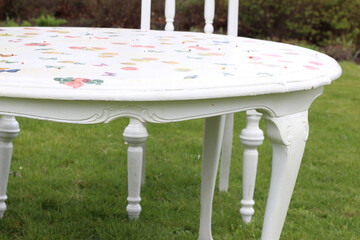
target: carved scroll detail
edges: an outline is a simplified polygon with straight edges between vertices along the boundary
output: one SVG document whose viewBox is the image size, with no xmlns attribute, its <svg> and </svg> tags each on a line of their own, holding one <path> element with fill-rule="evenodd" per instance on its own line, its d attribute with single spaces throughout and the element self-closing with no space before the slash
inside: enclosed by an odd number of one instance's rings
<svg viewBox="0 0 360 240">
<path fill-rule="evenodd" d="M 164 120 L 163 120 L 154 114 L 150 113 L 149 110 L 141 107 L 135 106 L 123 106 L 119 107 L 112 107 L 104 108 L 102 112 L 100 113 L 95 114 L 91 117 L 83 121 L 80 122 L 83 123 L 98 123 L 103 122 L 107 123 L 118 118 L 125 117 L 131 117 L 137 119 L 142 122 L 164 122 Z"/>
<path fill-rule="evenodd" d="M 278 143 L 282 144 L 282 143 L 288 146 L 292 145 L 294 141 L 294 136 L 302 136 L 305 143 L 307 139 L 309 134 L 308 120 L 307 119 L 308 115 L 307 111 L 295 114 L 289 116 L 274 118 L 268 116 L 264 116 L 267 124 L 267 130 L 269 137 Z M 294 121 L 300 121 L 302 124 L 294 124 Z M 304 133 L 300 135 L 296 134 L 298 130 Z"/>
</svg>

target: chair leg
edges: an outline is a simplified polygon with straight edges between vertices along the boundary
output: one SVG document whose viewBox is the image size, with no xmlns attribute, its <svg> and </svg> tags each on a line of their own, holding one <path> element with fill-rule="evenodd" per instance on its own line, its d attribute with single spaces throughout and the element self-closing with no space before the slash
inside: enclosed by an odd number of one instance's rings
<svg viewBox="0 0 360 240">
<path fill-rule="evenodd" d="M 259 122 L 261 118 L 262 114 L 261 114 L 254 110 L 246 111 L 246 115 L 247 123 L 246 128 L 241 131 L 240 138 L 241 143 L 244 145 L 243 162 L 243 198 L 241 201 L 241 206 L 240 213 L 244 222 L 248 224 L 251 220 L 252 216 L 254 213 L 253 205 L 255 203 L 253 199 L 255 184 L 257 168 L 258 157 L 258 153 L 257 149 L 262 143 L 264 139 L 263 131 L 259 127 Z"/>
<path fill-rule="evenodd" d="M 229 177 L 231 158 L 232 147 L 233 133 L 234 118 L 234 114 L 227 114 L 226 116 L 224 134 L 222 147 L 221 160 L 220 168 L 219 183 L 219 191 L 223 192 L 227 192 L 228 188 L 229 181 Z"/>
<path fill-rule="evenodd" d="M 273 117 L 265 116 L 268 136 L 272 144 L 273 152 L 272 169 L 269 193 L 266 207 L 261 239 L 264 240 L 278 240 L 280 237 L 295 184 L 300 166 L 308 134 L 308 124 L 307 111 L 304 112 L 288 115 L 281 117 Z"/>
<path fill-rule="evenodd" d="M 125 141 L 127 141 L 129 145 L 128 150 L 128 199 L 127 197 L 128 204 L 126 210 L 127 210 L 129 219 L 137 219 L 141 211 L 140 200 L 141 202 L 140 192 L 142 177 L 143 150 L 143 146 L 146 141 L 148 134 L 146 129 L 143 123 L 136 119 L 130 117 L 130 123 L 125 129 L 123 134 Z"/>
<path fill-rule="evenodd" d="M 6 209 L 6 205 L 5 202 L 7 198 L 6 194 L 7 188 L 8 178 L 9 174 L 12 155 L 13 146 L 12 142 L 18 135 L 20 131 L 18 122 L 16 121 L 15 117 L 11 116 L 1 116 L 0 119 L 0 218 L 2 218 Z"/>
<path fill-rule="evenodd" d="M 217 171 L 221 148 L 221 144 L 223 136 L 224 127 L 225 121 L 225 115 L 222 115 L 205 119 L 204 134 L 202 167 L 201 186 L 201 204 L 200 221 L 199 240 L 208 240 L 212 239 L 211 232 L 211 223 L 212 205 L 216 179 Z"/>
</svg>

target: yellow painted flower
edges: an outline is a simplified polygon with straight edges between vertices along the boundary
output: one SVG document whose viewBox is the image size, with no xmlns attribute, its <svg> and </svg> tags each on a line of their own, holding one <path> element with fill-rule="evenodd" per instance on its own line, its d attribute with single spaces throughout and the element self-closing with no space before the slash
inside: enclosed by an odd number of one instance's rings
<svg viewBox="0 0 360 240">
<path fill-rule="evenodd" d="M 61 33 L 71 33 L 69 31 L 57 30 L 47 30 L 49 31 L 45 31 L 48 32 Z"/>
<path fill-rule="evenodd" d="M 60 63 L 74 63 L 74 61 L 57 61 Z"/>
<path fill-rule="evenodd" d="M 53 51 L 45 51 L 47 52 L 43 52 L 41 53 L 48 54 L 61 54 L 59 52 Z"/>
<path fill-rule="evenodd" d="M 39 33 L 23 33 L 26 35 L 39 35 Z"/>
<path fill-rule="evenodd" d="M 198 55 L 203 56 L 224 56 L 224 54 L 220 53 L 198 53 Z"/>
<path fill-rule="evenodd" d="M 118 55 L 118 53 L 113 53 L 110 52 L 106 53 L 102 53 L 99 55 L 97 56 L 99 57 L 106 58 L 110 58 Z"/>
<path fill-rule="evenodd" d="M 173 61 L 162 61 L 163 63 L 168 64 L 175 64 L 173 65 L 178 64 L 179 64 L 179 62 Z"/>
<path fill-rule="evenodd" d="M 189 72 L 193 70 L 189 68 L 177 68 L 173 70 L 176 70 L 174 71 L 185 72 Z"/>
</svg>

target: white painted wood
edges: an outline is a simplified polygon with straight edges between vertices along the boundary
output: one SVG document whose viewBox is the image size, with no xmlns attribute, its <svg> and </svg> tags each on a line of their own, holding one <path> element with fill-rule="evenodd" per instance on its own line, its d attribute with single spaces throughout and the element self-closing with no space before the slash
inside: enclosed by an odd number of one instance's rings
<svg viewBox="0 0 360 240">
<path fill-rule="evenodd" d="M 266 115 L 264 116 L 266 123 L 268 136 L 272 144 L 273 151 L 273 155 L 271 179 L 269 193 L 265 211 L 265 215 L 261 239 L 264 240 L 278 240 L 280 237 L 281 231 L 285 221 L 286 215 L 288 209 L 298 173 L 304 150 L 306 141 L 309 133 L 308 122 L 308 111 L 273 118 Z"/>
<path fill-rule="evenodd" d="M 264 224 L 263 239 L 276 239 L 280 234 L 295 179 L 294 174 L 301 159 L 303 144 L 299 143 L 300 135 L 300 113 L 308 110 L 314 99 L 322 93 L 323 87 L 341 75 L 341 67 L 331 58 L 318 52 L 289 45 L 245 38 L 236 38 L 227 36 L 192 33 L 153 31 L 142 32 L 126 29 L 54 28 L 1 28 L 0 49 L 2 65 L 0 69 L 0 115 L 7 115 L 70 123 L 90 124 L 110 121 L 122 117 L 131 117 L 131 124 L 125 129 L 124 138 L 129 144 L 128 166 L 129 170 L 129 202 L 130 218 L 136 218 L 140 211 L 140 192 L 143 152 L 141 145 L 145 142 L 147 134 L 142 122 L 165 123 L 200 118 L 209 118 L 241 111 L 256 109 L 267 116 L 268 133 L 274 146 L 274 168 Z M 210 132 L 212 136 L 205 137 L 204 165 L 203 172 L 203 184 L 201 236 L 212 238 L 210 225 L 212 196 L 222 133 L 222 125 L 219 120 L 206 120 L 210 122 L 205 133 Z M 35 50 L 45 48 L 47 43 L 51 45 L 51 52 Z M 74 65 L 55 68 L 58 64 L 70 63 Z M 166 45 L 158 39 L 169 38 Z M 19 38 L 29 32 L 30 37 Z M 113 55 L 121 50 L 122 55 Z M 128 66 L 136 66 L 137 70 L 132 69 Z M 133 63 L 124 67 L 123 63 Z M 184 42 L 190 39 L 196 42 Z"/>
<path fill-rule="evenodd" d="M 0 116 L 0 218 L 2 218 L 6 209 L 5 201 L 7 200 L 7 195 L 6 195 L 8 179 L 9 175 L 12 155 L 13 146 L 12 142 L 18 135 L 20 131 L 18 122 L 16 121 L 15 117 L 11 116 L 7 116 L 3 115 L 4 116 Z"/>
<path fill-rule="evenodd" d="M 226 117 L 226 121 L 224 133 L 224 137 L 222 147 L 221 163 L 220 167 L 219 186 L 219 191 L 224 192 L 228 191 L 229 176 L 230 172 L 231 154 L 232 148 L 233 128 L 234 116 L 235 115 L 231 114 Z M 239 5 L 238 0 L 228 0 L 228 25 L 227 36 L 237 36 L 238 30 L 238 11 Z"/>
<path fill-rule="evenodd" d="M 178 121 L 188 119 L 193 119 L 199 117 L 221 115 L 230 112 L 235 112 L 255 108 L 262 109 L 262 111 L 273 118 L 282 118 L 281 116 L 287 115 L 308 109 L 313 100 L 322 92 L 322 88 L 305 91 L 300 91 L 281 94 L 268 94 L 256 96 L 233 98 L 215 99 L 192 101 L 178 101 L 156 102 L 146 104 L 139 102 L 133 102 L 126 104 L 105 102 L 106 104 L 99 106 L 99 109 L 109 109 L 113 108 L 113 112 L 107 111 L 106 118 L 98 118 L 102 121 L 110 121 L 121 116 L 131 116 L 140 119 L 156 122 L 165 122 Z M 69 112 L 77 113 L 83 111 L 87 112 L 91 115 L 97 114 L 103 112 L 90 108 L 75 108 L 77 101 L 60 101 L 53 105 L 43 103 L 48 101 L 44 100 L 44 102 L 27 99 L 23 101 L 11 98 L 10 99 L 0 98 L 0 112 L 16 112 L 16 115 L 32 117 L 40 119 L 57 120 L 63 121 L 63 118 L 55 119 L 61 116 L 55 114 L 55 110 L 51 111 L 54 107 L 61 110 L 65 115 Z M 138 159 L 141 159 L 142 153 L 142 147 L 136 147 L 140 151 Z M 88 105 L 92 105 L 96 102 L 88 101 Z M 26 101 L 34 104 L 25 105 Z M 20 113 L 25 111 L 25 115 Z M 76 122 L 73 117 L 72 122 Z M 139 201 L 139 197 L 135 200 Z M 5 109 L 8 105 L 8 110 Z M 67 104 L 69 102 L 74 104 Z"/>
<path fill-rule="evenodd" d="M 2 28 L 1 32 L 8 36 L 0 38 L 0 51 L 11 64 L 5 67 L 10 69 L 1 70 L 0 79 L 1 83 L 0 96 L 43 99 L 129 101 L 153 101 L 201 99 L 255 95 L 270 93 L 279 93 L 309 89 L 328 84 L 339 76 L 341 69 L 333 59 L 315 51 L 294 46 L 266 41 L 243 38 L 235 38 L 223 35 L 214 35 L 212 39 L 202 33 L 194 33 L 155 31 L 141 32 L 132 29 L 66 28 L 36 28 L 32 30 L 21 28 Z M 16 36 L 21 36 L 30 31 L 32 38 L 23 38 L 19 43 Z M 51 50 L 37 51 L 44 41 Z M 161 69 L 162 74 L 154 74 L 154 69 Z M 167 39 L 166 44 L 158 39 Z"/>
<path fill-rule="evenodd" d="M 267 112 L 273 116 L 279 116 L 306 110 L 317 96 L 321 95 L 324 87 L 320 87 L 306 91 L 301 91 L 278 94 L 269 94 L 254 96 L 231 98 L 221 98 L 185 101 L 164 101 L 142 102 L 131 101 L 125 102 L 93 101 L 77 101 L 61 100 L 57 101 L 16 98 L 0 98 L 0 114 L 11 115 L 42 120 L 47 120 L 67 123 L 90 124 L 109 122 L 122 117 L 132 117 L 144 122 L 162 123 L 182 121 L 193 119 L 210 117 L 225 114 L 244 111 L 255 108 L 262 112 Z"/>
<path fill-rule="evenodd" d="M 201 189 L 201 206 L 200 221 L 199 240 L 208 240 L 212 239 L 211 232 L 211 224 L 212 206 L 218 163 L 220 155 L 221 145 L 222 140 L 225 121 L 225 115 L 208 118 L 205 119 L 204 132 L 203 153 L 202 166 Z"/>
<path fill-rule="evenodd" d="M 166 0 L 165 3 L 165 21 L 166 19 L 165 31 L 174 31 L 174 25 L 175 9 L 175 0 Z"/>
<path fill-rule="evenodd" d="M 130 118 L 130 123 L 125 129 L 123 134 L 125 141 L 129 144 L 128 151 L 128 204 L 126 210 L 127 210 L 129 219 L 134 219 L 138 218 L 141 211 L 140 200 L 141 202 L 140 192 L 142 173 L 143 149 L 143 144 L 145 143 L 148 136 L 147 131 L 142 122 L 141 122 L 134 118 Z"/>
<path fill-rule="evenodd" d="M 234 119 L 234 114 L 227 114 L 226 117 L 225 125 L 224 134 L 222 145 L 221 160 L 220 168 L 219 181 L 219 191 L 224 192 L 226 192 L 228 189 L 229 180 L 230 166 L 232 150 L 233 133 Z"/>
<path fill-rule="evenodd" d="M 230 36 L 235 36 L 235 38 L 238 34 L 238 18 L 239 4 L 239 0 L 228 0 L 228 17 L 227 30 L 227 34 Z"/>
<path fill-rule="evenodd" d="M 146 163 L 146 142 L 147 141 L 143 142 L 141 146 L 142 146 L 143 153 L 142 160 L 142 168 L 141 168 L 142 170 L 141 185 L 144 185 L 145 183 L 145 179 L 146 173 L 145 175 Z M 145 129 L 146 129 L 147 126 L 146 122 L 144 122 L 142 123 Z"/>
<path fill-rule="evenodd" d="M 213 21 L 215 16 L 215 0 L 205 0 L 204 14 L 205 22 L 204 32 L 208 34 L 213 33 L 214 29 L 213 25 Z"/>
<path fill-rule="evenodd" d="M 175 8 L 175 0 L 166 0 L 165 3 L 165 21 L 166 19 L 165 31 L 172 31 L 174 30 L 174 26 Z M 143 150 L 142 167 L 142 173 L 141 184 L 144 185 L 145 183 L 145 178 L 146 172 L 145 174 L 146 164 L 146 143 L 145 141 L 142 145 Z M 150 30 L 150 17 L 142 17 L 141 20 L 141 29 L 143 29 Z M 146 4 L 142 7 L 145 8 L 141 11 L 149 11 L 151 16 L 151 7 L 150 7 L 148 2 L 143 0 L 142 0 L 142 4 Z M 144 123 L 144 127 L 146 128 L 146 123 Z M 144 19 L 149 20 L 148 24 L 146 20 Z M 146 21 L 143 24 L 143 20 Z M 144 29 L 143 27 L 144 24 Z"/>
<path fill-rule="evenodd" d="M 150 30 L 151 16 L 151 0 L 141 0 L 141 30 L 147 31 Z"/>
<path fill-rule="evenodd" d="M 246 116 L 247 124 L 246 128 L 241 131 L 240 138 L 241 142 L 244 146 L 243 161 L 243 198 L 241 201 L 241 206 L 240 213 L 244 222 L 248 224 L 251 220 L 252 216 L 254 213 L 253 205 L 255 203 L 253 199 L 255 184 L 257 167 L 258 157 L 258 153 L 257 149 L 262 143 L 264 139 L 263 133 L 259 127 L 259 123 L 262 114 L 258 113 L 254 110 L 247 112 Z"/>
</svg>

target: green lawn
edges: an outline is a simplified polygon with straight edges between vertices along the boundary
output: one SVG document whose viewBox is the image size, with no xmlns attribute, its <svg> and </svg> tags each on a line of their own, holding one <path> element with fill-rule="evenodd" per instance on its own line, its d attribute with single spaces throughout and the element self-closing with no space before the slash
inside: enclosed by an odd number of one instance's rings
<svg viewBox="0 0 360 240">
<path fill-rule="evenodd" d="M 126 149 L 122 133 L 129 120 L 121 119 L 108 124 L 90 125 L 78 125 L 62 124 L 18 118 L 22 131 L 16 140 L 8 186 L 7 212 L 0 222 L 0 239 L 115 239 L 144 240 L 197 239 L 199 222 L 201 161 L 198 157 L 202 150 L 203 120 L 197 120 L 167 124 L 148 124 L 146 185 L 142 189 L 142 212 L 139 221 L 128 222 L 126 212 L 127 182 Z M 348 62 L 342 62 L 343 75 L 330 86 L 326 86 L 324 94 L 313 103 L 309 113 L 310 135 L 281 239 L 360 240 L 360 234 L 360 96 L 360 67 Z M 241 169 L 242 149 L 238 136 L 244 124 L 244 114 L 237 114 L 235 121 L 235 130 L 229 192 L 221 194 L 216 188 L 213 211 L 213 236 L 215 240 L 230 239 L 259 239 L 269 183 L 271 166 L 271 146 L 267 139 L 259 149 L 260 155 L 255 196 L 255 214 L 250 225 L 243 224 L 239 213 L 241 194 Z M 261 124 L 265 130 L 263 120 Z"/>
</svg>

